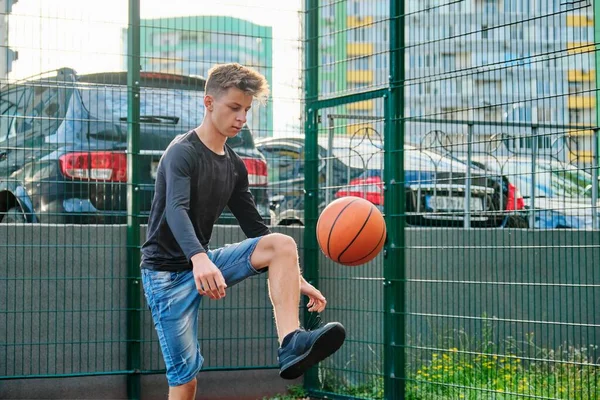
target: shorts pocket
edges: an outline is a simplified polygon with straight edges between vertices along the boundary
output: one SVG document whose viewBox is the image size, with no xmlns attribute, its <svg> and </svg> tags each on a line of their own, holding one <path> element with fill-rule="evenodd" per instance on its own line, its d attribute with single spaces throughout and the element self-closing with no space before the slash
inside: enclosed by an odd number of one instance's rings
<svg viewBox="0 0 600 400">
<path fill-rule="evenodd" d="M 152 291 L 156 293 L 167 290 L 171 288 L 176 285 L 177 279 L 179 278 L 180 272 L 160 271 L 149 271 L 148 275 L 150 279 Z"/>
</svg>

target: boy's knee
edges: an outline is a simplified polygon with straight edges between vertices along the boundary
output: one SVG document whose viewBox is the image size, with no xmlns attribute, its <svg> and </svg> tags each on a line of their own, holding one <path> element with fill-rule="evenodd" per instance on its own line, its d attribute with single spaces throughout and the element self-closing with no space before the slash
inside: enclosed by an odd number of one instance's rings
<svg viewBox="0 0 600 400">
<path fill-rule="evenodd" d="M 258 245 L 256 250 L 252 256 L 252 263 L 254 267 L 259 269 L 267 267 L 274 259 L 282 257 L 297 258 L 298 256 L 297 246 L 295 240 L 290 236 L 278 233 L 274 233 L 262 237 Z"/>
<path fill-rule="evenodd" d="M 272 238 L 273 244 L 274 256 L 293 256 L 297 254 L 297 245 L 294 239 L 290 236 L 278 233 L 274 233 Z"/>
</svg>

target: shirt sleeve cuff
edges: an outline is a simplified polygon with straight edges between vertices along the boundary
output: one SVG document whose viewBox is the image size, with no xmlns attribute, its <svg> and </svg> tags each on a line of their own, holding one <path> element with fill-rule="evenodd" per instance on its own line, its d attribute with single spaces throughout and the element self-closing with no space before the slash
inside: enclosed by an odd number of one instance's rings
<svg viewBox="0 0 600 400">
<path fill-rule="evenodd" d="M 192 258 L 192 257 L 198 254 L 202 253 L 206 253 L 206 250 L 203 248 L 197 248 L 199 249 L 195 249 L 189 253 L 188 252 L 187 258 L 190 263 Z"/>
</svg>

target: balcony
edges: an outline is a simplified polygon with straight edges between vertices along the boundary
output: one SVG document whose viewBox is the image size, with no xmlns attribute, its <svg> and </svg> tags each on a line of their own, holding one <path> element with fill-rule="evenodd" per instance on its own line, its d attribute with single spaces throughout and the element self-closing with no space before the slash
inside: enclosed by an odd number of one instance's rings
<svg viewBox="0 0 600 400">
<path fill-rule="evenodd" d="M 569 130 L 568 132 L 568 136 L 578 137 L 587 136 L 592 136 L 593 134 L 593 130 L 589 129 L 584 129 L 578 130 L 580 129 L 576 129 L 574 130 Z"/>
<path fill-rule="evenodd" d="M 354 70 L 347 72 L 347 82 L 352 83 L 372 83 L 373 81 L 374 74 L 372 70 Z"/>
<path fill-rule="evenodd" d="M 354 28 L 363 27 L 367 25 L 372 25 L 373 23 L 373 17 L 371 16 L 355 17 L 357 16 L 350 16 L 348 17 L 347 18 L 347 27 L 350 28 Z"/>
<path fill-rule="evenodd" d="M 569 154 L 569 162 L 577 162 L 587 164 L 591 164 L 593 161 L 593 155 L 591 151 L 579 151 L 577 152 L 569 151 L 568 156 Z"/>
<path fill-rule="evenodd" d="M 567 26 L 570 27 L 588 27 L 593 26 L 594 21 L 592 17 L 589 17 L 585 15 L 568 15 L 566 18 Z"/>
<path fill-rule="evenodd" d="M 593 70 L 588 71 L 578 70 L 569 70 L 568 73 L 568 81 L 571 82 L 591 82 L 595 81 L 595 71 Z"/>
<path fill-rule="evenodd" d="M 375 129 L 373 124 L 369 123 L 357 123 L 353 124 L 350 124 L 346 126 L 346 133 L 349 135 L 353 135 L 362 129 Z"/>
<path fill-rule="evenodd" d="M 592 52 L 596 49 L 595 48 L 594 43 L 588 42 L 569 42 L 568 44 L 567 42 L 567 47 L 569 54 L 585 53 Z"/>
<path fill-rule="evenodd" d="M 359 110 L 363 111 L 368 110 L 373 110 L 374 108 L 374 100 L 364 100 L 366 101 L 361 101 L 353 103 L 351 103 L 347 105 L 347 109 L 350 110 L 354 111 Z"/>
<path fill-rule="evenodd" d="M 573 109 L 588 109 L 596 107 L 596 100 L 595 96 L 568 96 L 568 108 Z"/>
<path fill-rule="evenodd" d="M 374 52 L 374 43 L 349 43 L 347 46 L 347 56 L 359 56 L 372 55 Z"/>
</svg>

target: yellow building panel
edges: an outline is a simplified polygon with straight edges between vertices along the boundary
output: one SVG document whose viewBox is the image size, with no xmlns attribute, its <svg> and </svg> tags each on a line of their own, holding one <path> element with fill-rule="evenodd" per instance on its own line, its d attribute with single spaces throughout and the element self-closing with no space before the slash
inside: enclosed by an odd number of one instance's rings
<svg viewBox="0 0 600 400">
<path fill-rule="evenodd" d="M 374 47 L 373 43 L 349 43 L 347 46 L 347 56 L 357 56 L 372 55 L 374 51 Z"/>
<path fill-rule="evenodd" d="M 374 127 L 372 123 L 366 123 L 362 123 L 348 124 L 346 127 L 346 133 L 349 135 L 353 135 L 360 131 L 362 129 L 374 129 Z"/>
<path fill-rule="evenodd" d="M 569 161 L 572 162 L 587 163 L 591 164 L 593 160 L 592 153 L 591 151 L 583 151 L 575 152 L 569 151 Z"/>
<path fill-rule="evenodd" d="M 374 100 L 364 100 L 366 101 L 362 101 L 348 104 L 347 107 L 348 110 L 373 110 L 374 106 Z"/>
<path fill-rule="evenodd" d="M 584 129 L 578 130 L 580 129 L 576 129 L 574 130 L 569 130 L 568 133 L 569 136 L 589 136 L 593 135 L 593 130 L 588 129 Z"/>
<path fill-rule="evenodd" d="M 567 26 L 570 27 L 588 27 L 593 26 L 593 18 L 583 15 L 568 15 L 567 18 Z"/>
<path fill-rule="evenodd" d="M 585 72 L 581 70 L 569 70 L 568 73 L 568 78 L 569 82 L 582 82 L 586 81 L 586 82 L 595 80 L 595 71 L 593 70 Z"/>
<path fill-rule="evenodd" d="M 373 24 L 373 17 L 371 16 L 358 17 L 354 16 L 351 16 L 347 17 L 347 26 L 350 28 L 363 27 L 361 26 L 369 25 Z"/>
<path fill-rule="evenodd" d="M 585 109 L 594 108 L 596 104 L 596 100 L 595 96 L 568 96 L 568 108 L 578 108 Z"/>
<path fill-rule="evenodd" d="M 373 77 L 374 75 L 372 70 L 356 70 L 352 71 L 348 71 L 347 74 L 347 81 L 351 83 L 372 83 L 373 81 Z"/>
<path fill-rule="evenodd" d="M 588 52 L 592 52 L 596 49 L 595 48 L 594 44 L 590 42 L 569 42 L 567 45 L 568 50 L 570 55 L 571 54 L 584 53 Z"/>
</svg>

